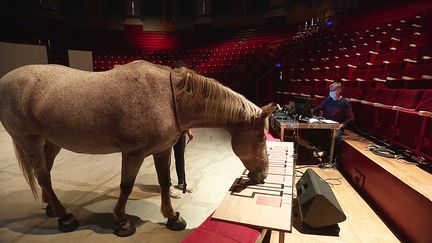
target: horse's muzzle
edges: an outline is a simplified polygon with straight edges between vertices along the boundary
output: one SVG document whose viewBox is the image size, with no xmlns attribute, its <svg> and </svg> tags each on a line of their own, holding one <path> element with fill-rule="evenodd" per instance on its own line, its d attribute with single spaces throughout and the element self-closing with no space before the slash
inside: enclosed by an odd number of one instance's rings
<svg viewBox="0 0 432 243">
<path fill-rule="evenodd" d="M 267 177 L 268 173 L 267 171 L 263 171 L 259 172 L 249 172 L 248 174 L 248 178 L 255 181 L 255 182 L 260 183 L 264 183 L 264 181 Z"/>
</svg>

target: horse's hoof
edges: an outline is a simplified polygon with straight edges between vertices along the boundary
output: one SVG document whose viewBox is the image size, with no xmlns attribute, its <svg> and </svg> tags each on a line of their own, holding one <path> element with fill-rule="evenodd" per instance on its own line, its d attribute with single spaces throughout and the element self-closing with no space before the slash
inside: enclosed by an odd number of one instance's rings
<svg viewBox="0 0 432 243">
<path fill-rule="evenodd" d="M 166 226 L 167 228 L 171 230 L 178 231 L 185 229 L 187 224 L 186 225 L 186 221 L 181 217 L 179 212 L 176 212 L 174 217 L 170 219 L 168 219 Z"/>
<path fill-rule="evenodd" d="M 77 221 L 72 214 L 68 214 L 64 216 L 59 218 L 58 221 L 58 227 L 59 231 L 66 232 L 70 232 L 76 229 L 79 225 Z M 65 223 L 66 221 L 70 221 L 70 222 L 69 223 Z M 72 220 L 71 222 L 70 220 Z"/>
<path fill-rule="evenodd" d="M 51 217 L 55 217 L 55 214 L 53 209 L 51 205 L 47 204 L 46 209 L 45 207 L 45 212 L 46 216 Z"/>
<path fill-rule="evenodd" d="M 134 224 L 128 219 L 125 220 L 121 222 L 119 222 L 114 225 L 114 229 L 113 233 L 118 236 L 121 237 L 126 237 L 132 235 L 136 232 L 136 228 Z"/>
</svg>

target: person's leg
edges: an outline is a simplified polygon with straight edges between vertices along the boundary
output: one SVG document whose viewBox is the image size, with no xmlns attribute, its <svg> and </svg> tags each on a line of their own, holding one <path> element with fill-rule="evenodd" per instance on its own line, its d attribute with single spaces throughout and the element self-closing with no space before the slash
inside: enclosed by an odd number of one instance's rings
<svg viewBox="0 0 432 243">
<path fill-rule="evenodd" d="M 313 156 L 317 157 L 322 162 L 324 162 L 328 160 L 330 152 L 332 137 L 332 131 L 334 130 L 322 129 L 316 129 L 316 136 L 314 140 L 315 141 L 315 145 L 317 149 Z"/>
<path fill-rule="evenodd" d="M 342 136 L 344 132 L 344 129 L 339 129 L 338 131 L 337 129 L 336 136 L 336 141 L 339 142 L 342 140 Z"/>
<path fill-rule="evenodd" d="M 169 193 L 170 197 L 176 199 L 181 198 L 182 194 L 181 191 L 178 190 L 172 186 L 171 176 L 169 172 L 168 174 L 169 188 Z M 173 147 L 174 149 L 174 154 L 176 154 L 176 148 L 180 142 L 182 136 L 181 134 L 179 139 Z M 168 160 L 168 166 L 170 169 L 171 165 L 171 155 Z M 177 158 L 176 160 L 176 171 L 177 169 Z M 178 172 L 177 173 L 178 175 Z"/>
<path fill-rule="evenodd" d="M 178 184 L 184 183 L 185 179 L 184 164 L 184 152 L 185 148 L 186 140 L 184 133 L 182 133 L 174 146 L 173 145 L 174 151 L 175 165 L 177 174 L 178 182 Z M 181 191 L 177 190 L 176 188 L 172 186 L 171 176 L 171 172 L 170 174 L 168 174 L 169 183 L 170 187 L 169 192 L 170 197 L 175 198 L 181 198 L 182 194 Z M 171 155 L 168 162 L 170 167 L 171 167 Z"/>
<path fill-rule="evenodd" d="M 315 150 L 317 146 L 317 138 L 319 135 L 320 131 L 315 129 L 298 129 L 298 143 L 302 146 L 309 149 Z"/>
<path fill-rule="evenodd" d="M 184 155 L 186 143 L 186 134 L 182 133 L 179 138 L 178 142 L 174 145 L 174 150 L 175 164 L 178 180 L 178 185 L 184 185 L 185 183 L 185 166 Z"/>
<path fill-rule="evenodd" d="M 308 129 L 308 139 L 312 145 L 312 149 L 316 151 L 326 151 L 329 149 L 330 145 L 330 139 L 331 133 L 326 129 Z"/>
<path fill-rule="evenodd" d="M 342 141 L 343 129 L 338 129 L 340 130 L 336 130 L 336 131 L 333 150 L 333 157 L 332 161 L 329 161 L 329 163 L 333 163 L 334 162 L 336 157 L 338 156 L 340 144 Z M 331 142 L 333 138 L 333 132 L 332 130 L 328 130 L 329 132 L 327 136 L 327 138 L 323 138 L 322 141 L 325 143 L 323 151 L 325 151 L 323 158 L 324 157 L 329 160 L 330 160 L 331 146 Z"/>
<path fill-rule="evenodd" d="M 342 138 L 343 132 L 344 134 L 344 129 L 339 129 L 338 131 L 337 129 L 335 141 L 334 155 L 333 159 L 336 163 L 336 158 L 337 158 L 340 152 L 340 150 L 341 144 L 343 139 Z"/>
<path fill-rule="evenodd" d="M 176 199 L 181 198 L 182 196 L 182 192 L 174 187 L 175 186 L 170 185 L 169 190 L 169 194 L 171 198 Z"/>
</svg>

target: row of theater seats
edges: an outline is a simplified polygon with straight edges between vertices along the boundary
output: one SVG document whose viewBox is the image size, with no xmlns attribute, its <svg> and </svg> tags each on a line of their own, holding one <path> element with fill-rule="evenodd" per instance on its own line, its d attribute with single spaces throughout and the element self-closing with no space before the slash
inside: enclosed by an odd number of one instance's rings
<svg viewBox="0 0 432 243">
<path fill-rule="evenodd" d="M 411 151 L 428 159 L 432 159 L 432 89 L 420 90 L 397 89 L 377 88 L 368 88 L 363 100 L 350 98 L 352 108 L 355 115 L 356 126 L 362 130 L 387 141 L 392 145 L 396 145 Z"/>
<path fill-rule="evenodd" d="M 374 24 L 353 30 L 340 30 L 336 29 L 328 30 L 299 42 L 285 58 L 280 69 L 283 75 L 282 86 L 279 93 L 283 103 L 292 96 L 316 97 L 316 105 L 328 95 L 328 86 L 334 82 L 341 82 L 344 86 L 342 95 L 350 100 L 356 120 L 355 125 L 360 129 L 395 146 L 399 146 L 432 161 L 432 14 L 428 11 L 396 20 Z"/>
<path fill-rule="evenodd" d="M 228 36 L 218 37 L 221 41 L 209 43 L 199 43 L 199 46 L 185 50 L 176 50 L 170 49 L 147 52 L 145 50 L 139 51 L 96 51 L 93 55 L 94 71 L 102 71 L 111 69 L 115 65 L 128 63 L 134 60 L 141 59 L 156 63 L 170 66 L 175 62 L 181 60 L 199 73 L 218 79 L 223 79 L 226 74 L 232 72 L 236 73 L 241 65 L 247 60 L 262 59 L 261 56 L 268 53 L 266 48 L 269 43 L 279 46 L 284 43 L 290 40 L 290 35 L 284 32 L 280 33 L 263 30 L 245 30 Z M 138 29 L 131 32 L 138 34 L 140 33 Z M 176 38 L 173 33 L 169 38 Z M 150 38 L 150 34 L 145 37 Z"/>
<path fill-rule="evenodd" d="M 401 89 L 401 88 L 410 89 L 432 89 L 432 63 L 424 64 L 420 64 L 402 63 L 401 65 L 389 66 L 383 68 L 351 69 L 346 72 L 342 72 L 338 70 L 311 71 L 304 79 L 295 79 L 285 82 L 285 90 L 296 93 L 302 93 L 308 95 L 325 95 L 328 91 L 328 86 L 333 82 L 337 81 L 342 83 L 344 87 L 349 87 L 350 96 L 354 98 L 360 98 L 368 87 L 383 87 Z"/>
<path fill-rule="evenodd" d="M 125 64 L 135 60 L 146 60 L 154 63 L 166 65 L 171 65 L 175 62 L 180 60 L 199 72 L 206 73 L 212 73 L 211 71 L 220 68 L 224 69 L 227 67 L 236 67 L 247 58 L 246 56 L 255 54 L 254 50 L 237 51 L 233 51 L 219 52 L 214 51 L 204 54 L 183 54 L 160 52 L 145 56 L 146 55 L 126 55 L 121 53 L 110 55 L 95 53 L 93 57 L 94 70 L 97 71 L 110 69 L 117 64 Z"/>
<path fill-rule="evenodd" d="M 420 16 L 416 15 L 409 20 L 402 19 L 395 23 L 388 23 L 383 26 L 378 26 L 355 32 L 333 33 L 307 40 L 289 57 L 282 70 L 290 81 L 342 81 L 349 86 L 353 86 L 363 81 L 374 81 L 373 85 L 380 86 L 384 85 L 395 88 L 427 88 L 431 87 L 428 81 L 416 82 L 419 80 L 425 80 L 432 79 L 431 71 L 432 51 L 432 35 L 430 31 L 432 24 L 431 15 Z M 295 62 L 295 57 L 300 52 L 307 53 L 299 62 Z M 318 42 L 318 48 L 312 48 L 314 42 Z M 406 82 L 413 79 L 415 82 Z M 320 41 L 319 37 L 326 41 Z"/>
<path fill-rule="evenodd" d="M 116 65 L 122 65 L 137 60 L 142 60 L 145 58 L 145 54 L 141 51 L 133 51 L 129 50 L 125 51 L 113 50 L 105 51 L 93 51 L 93 71 L 104 71 L 112 69 Z"/>
<path fill-rule="evenodd" d="M 355 54 L 364 51 L 380 51 L 385 52 L 398 49 L 405 49 L 423 44 L 428 43 L 424 41 L 430 34 L 429 30 L 431 25 L 430 20 L 431 16 L 415 16 L 416 23 L 402 19 L 398 21 L 369 27 L 355 31 L 348 31 L 326 30 L 324 34 L 304 41 L 302 44 L 302 52 L 307 55 L 299 61 L 309 61 L 312 56 L 317 60 L 321 58 L 330 58 L 334 56 L 344 57 L 345 54 Z M 402 22 L 407 25 L 384 30 L 382 25 L 387 26 L 392 26 Z M 347 50 L 352 50 L 352 52 L 347 52 Z"/>
</svg>

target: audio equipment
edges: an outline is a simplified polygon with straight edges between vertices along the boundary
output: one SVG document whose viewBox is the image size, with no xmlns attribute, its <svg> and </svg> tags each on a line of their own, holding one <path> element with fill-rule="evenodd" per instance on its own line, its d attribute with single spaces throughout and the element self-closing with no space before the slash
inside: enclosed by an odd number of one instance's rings
<svg viewBox="0 0 432 243">
<path fill-rule="evenodd" d="M 342 209 L 329 185 L 317 174 L 311 169 L 307 169 L 296 185 L 297 197 L 299 205 L 301 220 L 307 225 L 313 228 L 319 228 L 334 225 L 347 219 Z"/>
</svg>

